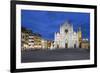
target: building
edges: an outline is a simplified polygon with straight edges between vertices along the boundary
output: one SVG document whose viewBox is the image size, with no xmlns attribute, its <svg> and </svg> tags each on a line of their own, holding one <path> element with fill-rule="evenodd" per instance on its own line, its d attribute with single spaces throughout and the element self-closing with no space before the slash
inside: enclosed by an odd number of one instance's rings
<svg viewBox="0 0 100 73">
<path fill-rule="evenodd" d="M 82 32 L 80 27 L 76 30 L 78 31 L 74 31 L 73 25 L 71 23 L 67 22 L 63 23 L 65 24 L 60 25 L 59 30 L 59 32 L 55 32 L 54 35 L 54 40 L 50 41 L 52 40 L 47 40 L 43 39 L 41 35 L 37 33 L 34 33 L 30 30 L 28 30 L 24 28 L 22 28 L 21 35 L 21 44 L 22 50 L 32 49 L 33 50 L 40 49 L 44 50 L 48 49 L 52 50 L 58 48 L 63 48 L 61 49 L 66 48 L 89 48 L 90 46 L 88 39 L 82 39 Z"/>
<path fill-rule="evenodd" d="M 33 32 L 30 30 L 28 30 L 23 27 L 21 29 L 21 50 L 25 50 L 29 49 L 29 34 Z"/>
<path fill-rule="evenodd" d="M 35 32 L 34 37 L 34 49 L 38 49 L 42 48 L 42 42 L 41 44 L 42 40 L 41 42 L 42 39 L 40 34 L 36 34 Z"/>
<path fill-rule="evenodd" d="M 23 27 L 21 29 L 21 50 L 26 50 L 28 47 L 28 35 L 29 35 L 27 30 Z"/>
<path fill-rule="evenodd" d="M 79 44 L 79 48 L 81 48 L 82 39 L 82 35 L 81 28 L 79 28 L 78 31 L 78 38 Z"/>
<path fill-rule="evenodd" d="M 79 48 L 81 42 L 82 36 L 81 29 L 79 29 L 76 33 L 73 29 L 73 25 L 72 25 L 68 22 L 66 22 L 60 26 L 60 32 L 56 32 L 55 34 L 54 43 L 54 47 L 57 48 Z"/>
<path fill-rule="evenodd" d="M 35 33 L 31 33 L 29 36 L 29 37 L 28 41 L 29 40 L 28 44 L 30 49 L 33 50 L 34 50 L 42 48 L 42 39 L 40 34 Z"/>
<path fill-rule="evenodd" d="M 55 49 L 54 48 L 54 41 L 51 41 L 50 51 L 51 50 Z"/>
<path fill-rule="evenodd" d="M 54 47 L 54 41 L 48 40 L 46 40 L 42 39 L 42 49 L 47 50 L 47 49 L 51 49 L 51 51 Z"/>
<path fill-rule="evenodd" d="M 21 50 L 24 50 L 28 48 L 28 34 L 23 32 L 21 34 Z"/>
<path fill-rule="evenodd" d="M 30 30 L 26 29 L 27 28 L 22 27 L 21 32 L 21 49 L 24 50 L 31 50 L 29 49 L 33 50 L 42 48 L 42 46 L 41 39 L 42 39 L 40 34 L 36 33 L 34 33 Z"/>
<path fill-rule="evenodd" d="M 28 43 L 29 47 L 27 48 L 33 49 L 34 47 L 34 35 L 32 34 L 30 34 L 28 39 Z"/>
<path fill-rule="evenodd" d="M 41 41 L 42 49 L 46 50 L 48 48 L 47 44 L 47 40 L 43 39 Z"/>
<path fill-rule="evenodd" d="M 90 48 L 90 44 L 88 40 L 89 39 L 83 39 L 81 44 L 81 48 L 85 49 L 89 49 Z"/>
<path fill-rule="evenodd" d="M 53 41 L 49 40 L 47 40 L 47 47 L 49 50 L 52 46 Z"/>
</svg>

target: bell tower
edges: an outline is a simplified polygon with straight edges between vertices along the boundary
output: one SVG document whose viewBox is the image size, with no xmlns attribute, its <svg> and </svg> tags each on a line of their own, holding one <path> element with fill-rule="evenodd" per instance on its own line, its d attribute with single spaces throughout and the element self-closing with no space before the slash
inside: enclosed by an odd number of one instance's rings
<svg viewBox="0 0 100 73">
<path fill-rule="evenodd" d="M 78 30 L 78 36 L 79 48 L 81 48 L 82 36 L 81 27 L 79 27 Z"/>
</svg>

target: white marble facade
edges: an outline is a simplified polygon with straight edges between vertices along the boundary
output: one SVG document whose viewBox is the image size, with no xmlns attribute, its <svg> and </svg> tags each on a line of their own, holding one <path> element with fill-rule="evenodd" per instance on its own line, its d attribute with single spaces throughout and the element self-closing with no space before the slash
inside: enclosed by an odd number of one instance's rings
<svg viewBox="0 0 100 73">
<path fill-rule="evenodd" d="M 71 25 L 71 24 L 67 22 L 63 24 L 60 26 L 60 32 L 55 32 L 54 43 L 54 48 L 78 48 L 79 47 L 79 43 L 78 34 L 79 36 L 78 31 L 76 33 L 73 29 L 73 25 Z"/>
</svg>

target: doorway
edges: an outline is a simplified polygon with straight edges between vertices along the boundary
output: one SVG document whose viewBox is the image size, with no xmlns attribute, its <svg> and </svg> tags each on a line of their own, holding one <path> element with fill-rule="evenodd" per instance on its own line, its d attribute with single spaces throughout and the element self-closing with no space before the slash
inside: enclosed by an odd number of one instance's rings
<svg viewBox="0 0 100 73">
<path fill-rule="evenodd" d="M 57 43 L 57 48 L 59 48 L 59 45 Z"/>
<path fill-rule="evenodd" d="M 74 44 L 74 48 L 76 48 L 76 44 Z"/>
<path fill-rule="evenodd" d="M 68 48 L 68 43 L 65 43 L 65 48 Z"/>
<path fill-rule="evenodd" d="M 79 48 L 81 48 L 81 42 L 79 45 Z"/>
</svg>

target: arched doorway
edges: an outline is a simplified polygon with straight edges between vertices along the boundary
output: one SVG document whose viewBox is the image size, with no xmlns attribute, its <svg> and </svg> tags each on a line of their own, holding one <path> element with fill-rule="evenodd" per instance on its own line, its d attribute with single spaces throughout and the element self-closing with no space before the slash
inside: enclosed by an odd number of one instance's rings
<svg viewBox="0 0 100 73">
<path fill-rule="evenodd" d="M 68 48 L 68 43 L 65 43 L 65 48 Z"/>
<path fill-rule="evenodd" d="M 68 29 L 65 29 L 65 33 L 67 34 L 68 33 Z"/>
<path fill-rule="evenodd" d="M 76 48 L 76 44 L 74 44 L 74 48 Z"/>
<path fill-rule="evenodd" d="M 57 48 L 59 48 L 59 45 L 57 43 Z"/>
<path fill-rule="evenodd" d="M 81 48 L 81 43 L 79 43 L 79 48 Z"/>
</svg>

